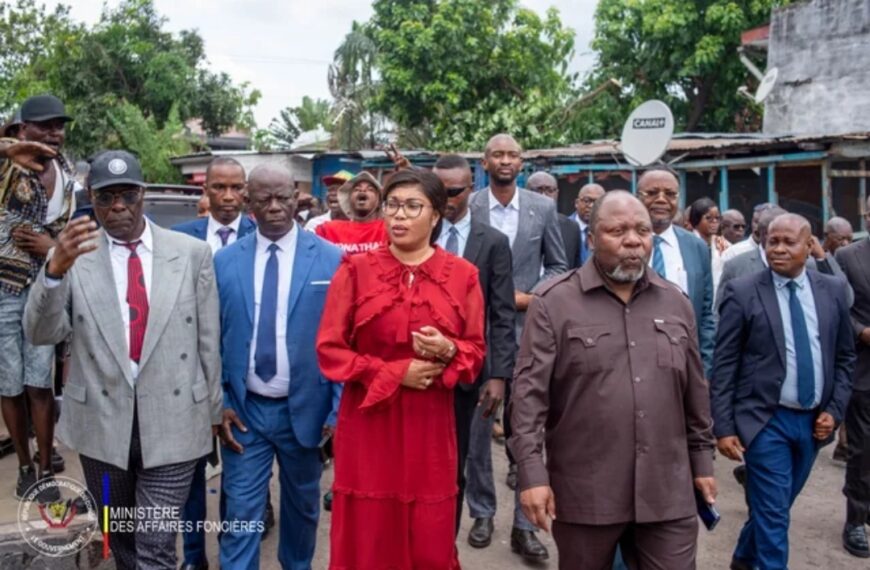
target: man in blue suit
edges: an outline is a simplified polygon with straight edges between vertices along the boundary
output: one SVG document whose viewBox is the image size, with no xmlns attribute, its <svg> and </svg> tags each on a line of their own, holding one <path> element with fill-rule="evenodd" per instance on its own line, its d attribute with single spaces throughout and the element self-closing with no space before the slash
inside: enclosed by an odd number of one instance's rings
<svg viewBox="0 0 870 570">
<path fill-rule="evenodd" d="M 259 230 L 217 253 L 215 265 L 221 308 L 221 346 L 225 403 L 220 436 L 225 448 L 222 486 L 226 508 L 225 520 L 230 527 L 220 541 L 220 567 L 235 569 L 259 568 L 260 534 L 273 462 L 277 456 L 280 486 L 280 532 L 278 558 L 283 568 L 290 570 L 309 570 L 314 553 L 319 509 L 319 484 L 322 471 L 318 446 L 322 438 L 334 429 L 341 389 L 321 376 L 315 354 L 315 339 L 328 285 L 341 259 L 341 251 L 311 233 L 303 231 L 293 222 L 298 193 L 287 170 L 277 165 L 260 165 L 249 174 L 247 202 L 257 221 Z"/>
<path fill-rule="evenodd" d="M 712 310 L 713 296 L 713 287 L 710 249 L 702 240 L 672 223 L 679 210 L 679 181 L 675 172 L 667 167 L 653 167 L 642 174 L 637 183 L 638 196 L 649 212 L 654 229 L 653 248 L 650 264 L 662 277 L 675 284 L 690 298 L 695 314 L 700 350 L 706 378 L 711 376 L 715 336 L 715 323 Z"/>
<path fill-rule="evenodd" d="M 242 237 L 256 230 L 256 224 L 241 213 L 244 202 L 244 192 L 246 184 L 246 174 L 242 165 L 230 157 L 218 157 L 208 164 L 203 192 L 208 199 L 209 211 L 207 216 L 173 226 L 174 230 L 208 242 L 213 254 Z M 181 570 L 204 570 L 208 568 L 205 546 L 206 542 L 205 531 L 199 521 L 206 521 L 206 470 L 207 458 L 203 457 L 197 464 L 189 496 L 183 511 L 183 518 L 190 523 L 191 529 L 183 534 L 184 563 Z M 217 457 L 216 447 L 213 457 Z"/>
<path fill-rule="evenodd" d="M 810 223 L 799 215 L 783 214 L 769 225 L 765 254 L 770 268 L 729 281 L 723 291 L 711 391 L 715 435 L 720 453 L 733 460 L 747 463 L 746 490 L 750 516 L 742 531 L 731 564 L 731 569 L 787 569 L 789 510 L 807 480 L 819 448 L 833 440 L 834 429 L 843 419 L 851 391 L 851 375 L 855 360 L 854 337 L 847 298 L 845 281 L 805 268 L 812 242 Z"/>
</svg>

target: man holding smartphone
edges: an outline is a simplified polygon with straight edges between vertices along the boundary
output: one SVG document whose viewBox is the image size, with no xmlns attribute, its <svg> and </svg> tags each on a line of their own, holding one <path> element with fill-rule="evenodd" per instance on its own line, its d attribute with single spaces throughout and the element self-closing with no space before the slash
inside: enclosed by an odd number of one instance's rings
<svg viewBox="0 0 870 570">
<path fill-rule="evenodd" d="M 0 231 L 0 399 L 4 421 L 10 433 L 19 462 L 19 470 L 15 493 L 21 499 L 38 480 L 52 477 L 51 459 L 55 417 L 51 370 L 55 352 L 54 346 L 34 346 L 23 338 L 22 316 L 28 292 L 54 241 L 74 210 L 74 193 L 76 185 L 71 168 L 61 154 L 65 136 L 65 126 L 70 120 L 61 101 L 49 94 L 28 98 L 21 106 L 21 124 L 17 139 L 0 138 Z M 25 398 L 29 401 L 39 455 L 39 466 L 33 466 L 28 439 Z M 50 486 L 38 496 L 40 500 L 51 501 L 59 498 L 56 488 Z"/>
</svg>

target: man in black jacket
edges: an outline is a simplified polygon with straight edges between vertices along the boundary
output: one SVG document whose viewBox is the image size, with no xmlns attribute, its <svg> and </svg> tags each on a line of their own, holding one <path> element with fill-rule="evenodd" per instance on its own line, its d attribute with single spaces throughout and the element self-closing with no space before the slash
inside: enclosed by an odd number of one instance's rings
<svg viewBox="0 0 870 570">
<path fill-rule="evenodd" d="M 569 270 L 580 266 L 580 253 L 581 239 L 579 226 L 570 218 L 560 213 L 558 216 L 560 229 L 564 243 L 567 261 Z M 558 209 L 558 197 L 559 191 L 557 179 L 547 172 L 539 171 L 530 176 L 526 184 L 529 190 L 538 193 L 555 201 Z"/>
<path fill-rule="evenodd" d="M 477 267 L 485 301 L 488 355 L 483 370 L 473 386 L 462 385 L 455 392 L 455 401 L 459 462 L 459 504 L 456 528 L 458 533 L 466 484 L 466 469 L 470 483 L 469 495 L 473 492 L 484 497 L 469 497 L 471 516 L 476 519 L 468 540 L 473 546 L 484 547 L 491 541 L 495 508 L 495 499 L 490 448 L 493 415 L 504 397 L 505 383 L 512 375 L 516 347 L 514 289 L 510 246 L 507 237 L 497 230 L 471 219 L 468 202 L 473 189 L 471 169 L 467 161 L 459 155 L 444 155 L 435 163 L 434 173 L 440 178 L 448 193 L 448 207 L 438 244 L 449 252 L 463 257 Z"/>
</svg>

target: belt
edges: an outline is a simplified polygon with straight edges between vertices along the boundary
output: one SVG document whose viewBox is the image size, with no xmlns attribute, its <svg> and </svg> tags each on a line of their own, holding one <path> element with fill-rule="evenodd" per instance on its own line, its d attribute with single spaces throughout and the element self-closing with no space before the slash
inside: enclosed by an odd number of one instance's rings
<svg viewBox="0 0 870 570">
<path fill-rule="evenodd" d="M 264 400 L 271 401 L 277 401 L 286 400 L 288 397 L 288 395 L 282 396 L 270 396 L 264 395 L 254 392 L 250 390 L 247 390 L 247 396 L 248 398 Z"/>
</svg>

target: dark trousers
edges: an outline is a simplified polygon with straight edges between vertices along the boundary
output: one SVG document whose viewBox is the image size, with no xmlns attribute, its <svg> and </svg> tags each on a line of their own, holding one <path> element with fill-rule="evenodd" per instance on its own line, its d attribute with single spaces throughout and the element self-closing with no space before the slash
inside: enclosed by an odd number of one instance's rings
<svg viewBox="0 0 870 570">
<path fill-rule="evenodd" d="M 788 566 L 788 533 L 791 507 L 808 479 L 818 451 L 818 445 L 813 436 L 815 411 L 794 411 L 780 406 L 765 427 L 760 431 L 744 454 L 747 470 L 746 490 L 749 507 L 749 517 L 740 534 L 734 557 L 748 564 L 768 570 L 785 570 Z"/>
<path fill-rule="evenodd" d="M 115 508 L 154 507 L 160 510 L 180 513 L 187 499 L 196 464 L 195 460 L 181 463 L 145 469 L 143 465 L 137 420 L 134 416 L 129 463 L 127 470 L 81 455 L 80 459 L 87 486 L 97 503 L 101 529 L 103 525 L 104 506 Z M 165 524 L 171 521 L 152 514 L 153 519 L 122 520 L 137 526 L 134 532 L 112 532 L 110 527 L 109 542 L 118 570 L 133 570 L 138 568 L 175 570 L 177 564 L 175 547 L 177 532 L 157 532 L 160 522 Z M 108 477 L 109 497 L 103 497 L 104 476 Z M 114 519 L 110 514 L 109 521 L 116 524 L 123 521 Z"/>
<path fill-rule="evenodd" d="M 682 519 L 643 524 L 625 523 L 606 525 L 584 525 L 553 521 L 553 536 L 558 548 L 560 570 L 612 570 L 617 544 L 621 547 L 628 568 L 635 570 L 694 570 L 697 545 L 698 522 L 696 515 Z"/>
<path fill-rule="evenodd" d="M 851 396 L 845 419 L 848 453 L 844 491 L 847 501 L 847 523 L 854 525 L 862 525 L 870 522 L 870 391 L 854 391 Z"/>
<path fill-rule="evenodd" d="M 510 420 L 511 410 L 510 402 L 511 400 L 511 389 L 512 381 L 505 382 L 505 388 L 504 411 L 502 420 L 505 440 L 507 442 L 510 438 L 512 434 L 512 429 Z M 515 465 L 515 460 L 509 447 L 506 442 L 505 446 L 506 455 L 510 466 Z"/>
<path fill-rule="evenodd" d="M 457 439 L 458 471 L 458 484 L 459 490 L 457 499 L 456 522 L 456 533 L 458 534 L 461 521 L 466 484 L 466 460 L 468 455 L 472 422 L 477 406 L 479 394 L 477 389 L 467 390 L 459 387 L 454 390 L 454 403 Z"/>
<path fill-rule="evenodd" d="M 205 548 L 206 540 L 204 527 L 197 522 L 205 521 L 207 512 L 206 496 L 207 492 L 206 483 L 206 472 L 207 456 L 200 459 L 196 465 L 188 499 L 182 513 L 182 517 L 188 524 L 188 529 L 183 534 L 184 565 L 200 566 L 207 562 Z"/>
</svg>

